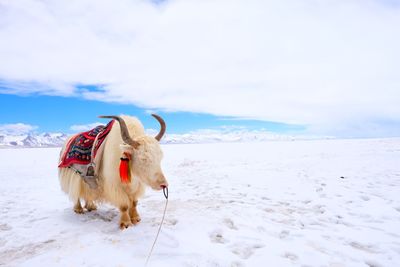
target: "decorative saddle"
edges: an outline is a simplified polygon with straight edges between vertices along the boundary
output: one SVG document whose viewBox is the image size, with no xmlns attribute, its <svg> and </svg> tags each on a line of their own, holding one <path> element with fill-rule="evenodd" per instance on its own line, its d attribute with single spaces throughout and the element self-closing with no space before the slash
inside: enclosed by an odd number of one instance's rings
<svg viewBox="0 0 400 267">
<path fill-rule="evenodd" d="M 86 132 L 78 133 L 69 140 L 61 157 L 58 167 L 61 168 L 70 168 L 76 171 L 91 188 L 94 189 L 98 187 L 96 172 L 96 162 L 101 155 L 102 151 L 102 144 L 110 131 L 115 121 L 111 120 L 106 126 L 100 125 Z"/>
</svg>

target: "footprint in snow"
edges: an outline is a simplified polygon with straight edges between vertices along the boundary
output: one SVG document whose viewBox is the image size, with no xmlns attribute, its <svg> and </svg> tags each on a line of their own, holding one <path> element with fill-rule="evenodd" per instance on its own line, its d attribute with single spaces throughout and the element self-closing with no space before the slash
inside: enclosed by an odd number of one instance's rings
<svg viewBox="0 0 400 267">
<path fill-rule="evenodd" d="M 322 205 L 315 205 L 311 208 L 313 209 L 314 213 L 318 214 L 322 214 L 325 213 L 325 209 L 324 207 L 326 206 Z"/>
<path fill-rule="evenodd" d="M 229 241 L 227 240 L 223 237 L 222 230 L 218 229 L 214 230 L 214 231 L 210 233 L 209 237 L 210 237 L 211 242 L 216 243 L 224 244 L 225 243 Z"/>
<path fill-rule="evenodd" d="M 251 257 L 254 254 L 255 250 L 261 248 L 265 246 L 262 244 L 256 244 L 250 245 L 248 244 L 238 243 L 233 245 L 230 248 L 232 253 L 235 254 L 242 259 L 247 259 Z"/>
<path fill-rule="evenodd" d="M 281 239 L 283 239 L 287 237 L 290 233 L 288 230 L 284 230 L 280 232 L 279 237 Z"/>
<path fill-rule="evenodd" d="M 12 229 L 12 227 L 7 224 L 0 224 L 0 231 L 8 231 Z"/>
<path fill-rule="evenodd" d="M 371 199 L 367 196 L 363 195 L 364 196 L 360 196 L 361 199 L 365 201 L 369 201 Z"/>
<path fill-rule="evenodd" d="M 384 266 L 374 261 L 370 260 L 366 261 L 365 264 L 369 267 L 381 267 Z"/>
<path fill-rule="evenodd" d="M 172 219 L 167 219 L 165 222 L 166 225 L 172 225 L 173 226 L 177 224 L 178 222 L 178 220 L 176 219 L 170 218 Z"/>
<path fill-rule="evenodd" d="M 272 213 L 276 211 L 275 210 L 271 208 L 264 208 L 263 210 L 268 213 Z"/>
<path fill-rule="evenodd" d="M 373 245 L 365 245 L 355 241 L 351 242 L 350 241 L 349 245 L 354 248 L 365 252 L 372 253 L 378 253 L 378 252 Z"/>
<path fill-rule="evenodd" d="M 284 253 L 283 257 L 288 259 L 292 261 L 296 261 L 298 258 L 299 257 L 295 254 L 290 252 L 285 252 L 287 253 Z"/>
<path fill-rule="evenodd" d="M 279 201 L 278 202 L 278 207 L 279 205 L 282 206 L 288 206 L 291 204 L 289 202 Z"/>
<path fill-rule="evenodd" d="M 228 218 L 225 218 L 223 221 L 224 225 L 228 227 L 230 229 L 234 230 L 238 230 L 238 228 L 237 228 L 232 220 Z"/>
<path fill-rule="evenodd" d="M 34 218 L 28 221 L 30 223 L 32 223 L 43 220 L 48 219 L 48 217 L 43 217 L 39 218 Z"/>
</svg>

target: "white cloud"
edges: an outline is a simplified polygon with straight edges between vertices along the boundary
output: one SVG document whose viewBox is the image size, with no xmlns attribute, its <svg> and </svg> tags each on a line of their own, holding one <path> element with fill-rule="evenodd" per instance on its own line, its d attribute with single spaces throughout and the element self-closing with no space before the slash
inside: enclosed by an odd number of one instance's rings
<svg viewBox="0 0 400 267">
<path fill-rule="evenodd" d="M 147 135 L 156 136 L 159 132 L 160 131 L 152 128 L 147 128 L 146 127 L 145 132 Z"/>
<path fill-rule="evenodd" d="M 13 83 L 33 83 L 42 85 L 34 88 L 24 87 L 24 93 L 41 91 L 47 94 L 72 95 L 82 94 L 85 98 L 136 104 L 147 109 L 161 109 L 175 111 L 189 111 L 308 125 L 312 131 L 332 132 L 338 129 L 361 132 L 369 130 L 368 124 L 373 121 L 384 127 L 379 121 L 400 121 L 400 49 L 400 7 L 389 1 L 369 0 L 341 0 L 331 1 L 309 0 L 287 0 L 277 1 L 259 0 L 215 1 L 173 0 L 157 5 L 149 1 L 135 1 L 87 0 L 70 2 L 25 0 L 21 1 L 1 1 L 0 6 L 0 39 L 5 41 L 0 42 L 0 79 Z M 101 92 L 76 91 L 72 89 L 74 84 L 105 84 Z M 351 127 L 356 123 L 362 128 Z"/>
<path fill-rule="evenodd" d="M 100 125 L 104 125 L 104 123 L 97 122 L 93 123 L 80 125 L 72 125 L 69 129 L 75 132 L 82 132 L 90 130 Z"/>
<path fill-rule="evenodd" d="M 38 128 L 37 126 L 21 123 L 16 123 L 14 124 L 4 124 L 0 125 L 0 134 L 18 135 L 25 134 L 26 134 L 33 131 Z"/>
</svg>

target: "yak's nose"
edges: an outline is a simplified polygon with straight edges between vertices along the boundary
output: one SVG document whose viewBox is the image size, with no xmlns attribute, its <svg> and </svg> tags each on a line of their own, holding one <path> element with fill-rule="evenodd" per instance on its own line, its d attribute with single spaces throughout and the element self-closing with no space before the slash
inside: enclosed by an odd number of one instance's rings
<svg viewBox="0 0 400 267">
<path fill-rule="evenodd" d="M 165 178 L 164 174 L 160 173 L 158 173 L 157 178 L 157 184 L 158 184 L 160 189 L 162 189 L 168 187 L 168 183 L 166 178 Z"/>
</svg>

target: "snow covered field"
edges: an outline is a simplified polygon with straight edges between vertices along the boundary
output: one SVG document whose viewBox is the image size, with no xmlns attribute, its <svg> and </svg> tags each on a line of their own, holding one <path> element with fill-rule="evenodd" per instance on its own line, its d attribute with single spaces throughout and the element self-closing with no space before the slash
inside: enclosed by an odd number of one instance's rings
<svg viewBox="0 0 400 267">
<path fill-rule="evenodd" d="M 258 143 L 231 143 L 184 145 L 163 145 L 165 156 L 163 166 L 170 183 L 170 199 L 165 222 L 149 266 L 375 266 L 400 266 L 400 139 L 277 141 Z M 162 193 L 149 190 L 145 198 L 138 203 L 142 221 L 138 226 L 121 231 L 118 227 L 118 210 L 108 205 L 100 205 L 98 211 L 77 215 L 72 210 L 72 204 L 59 188 L 57 173 L 58 148 L 32 148 L 28 149 L 0 149 L 0 266 L 143 266 L 160 222 L 165 201 Z"/>
</svg>

